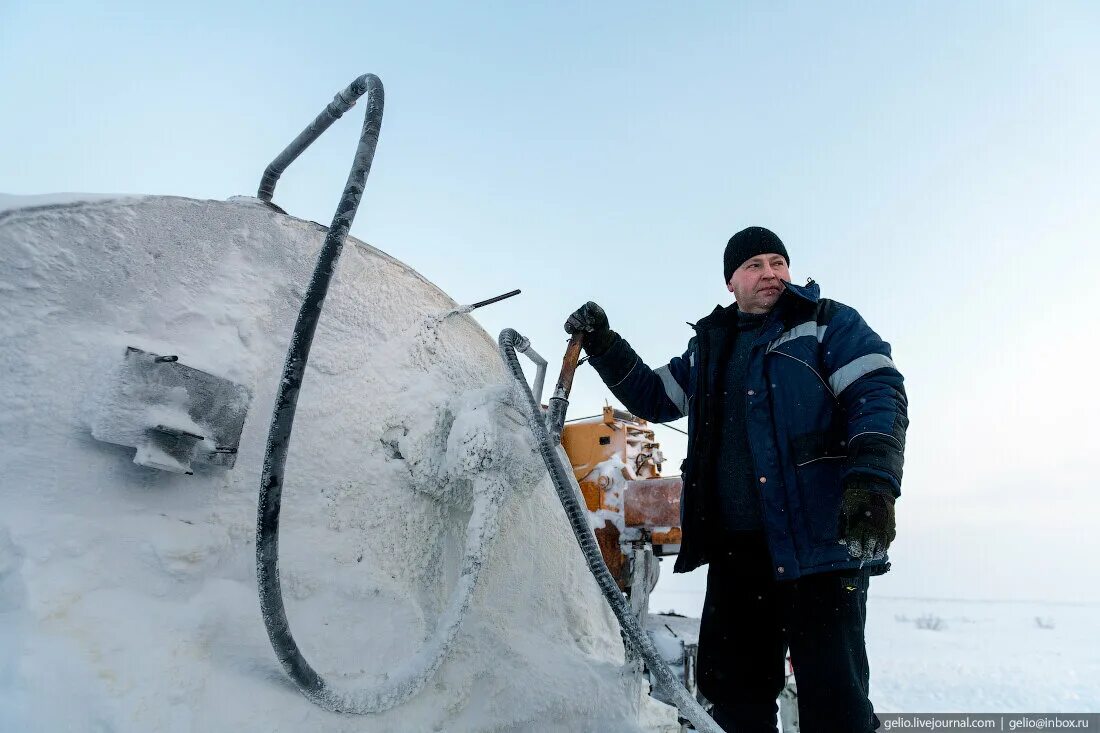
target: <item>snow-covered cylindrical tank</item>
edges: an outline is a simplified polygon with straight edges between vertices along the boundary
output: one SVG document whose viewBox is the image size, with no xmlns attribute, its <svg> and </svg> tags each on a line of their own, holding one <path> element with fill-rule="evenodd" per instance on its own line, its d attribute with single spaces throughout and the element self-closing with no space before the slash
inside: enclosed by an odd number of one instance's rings
<svg viewBox="0 0 1100 733">
<path fill-rule="evenodd" d="M 539 463 L 521 422 L 510 425 L 506 409 L 487 413 L 516 463 L 497 467 L 512 481 L 488 561 L 452 653 L 420 694 L 386 713 L 360 717 L 335 714 L 310 704 L 287 680 L 269 645 L 256 599 L 255 558 L 256 499 L 272 405 L 290 335 L 325 229 L 244 197 L 225 202 L 159 197 L 22 200 L 0 199 L 0 524 L 0 730 L 186 731 L 191 730 L 631 730 L 638 709 L 619 673 L 623 652 L 618 629 L 583 561 L 544 473 L 524 470 Z M 472 394 L 508 385 L 493 340 L 452 300 L 406 265 L 350 237 L 327 299 L 304 382 L 287 466 L 281 532 L 281 580 L 295 637 L 312 664 L 328 678 L 372 683 L 394 672 L 430 635 L 457 577 L 471 508 L 470 486 L 432 483 L 448 453 L 448 433 Z M 226 388 L 240 423 L 195 412 L 196 391 Z"/>
</svg>

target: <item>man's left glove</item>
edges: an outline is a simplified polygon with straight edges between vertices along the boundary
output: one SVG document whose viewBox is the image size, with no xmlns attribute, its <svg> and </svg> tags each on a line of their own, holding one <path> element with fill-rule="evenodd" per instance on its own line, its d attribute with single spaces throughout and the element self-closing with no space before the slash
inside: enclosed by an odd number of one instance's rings
<svg viewBox="0 0 1100 733">
<path fill-rule="evenodd" d="M 841 543 L 846 545 L 851 556 L 866 561 L 881 559 L 896 536 L 893 490 L 889 484 L 864 476 L 852 476 L 846 481 L 838 525 L 838 534 Z"/>
</svg>

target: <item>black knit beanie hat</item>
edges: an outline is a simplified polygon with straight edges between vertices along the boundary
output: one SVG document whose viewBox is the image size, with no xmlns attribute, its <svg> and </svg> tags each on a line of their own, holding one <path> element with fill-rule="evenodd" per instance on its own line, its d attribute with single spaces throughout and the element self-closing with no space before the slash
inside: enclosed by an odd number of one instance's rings
<svg viewBox="0 0 1100 733">
<path fill-rule="evenodd" d="M 731 237 L 724 251 L 724 279 L 728 283 L 734 271 L 747 260 L 753 257 L 764 254 L 779 254 L 784 258 L 789 266 L 789 256 L 783 243 L 777 235 L 764 227 L 752 226 L 738 232 Z"/>
</svg>

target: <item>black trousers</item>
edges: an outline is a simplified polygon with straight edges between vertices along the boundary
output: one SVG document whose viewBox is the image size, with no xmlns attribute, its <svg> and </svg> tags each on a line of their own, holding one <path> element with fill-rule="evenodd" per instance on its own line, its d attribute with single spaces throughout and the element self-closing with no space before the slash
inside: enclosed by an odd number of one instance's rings
<svg viewBox="0 0 1100 733">
<path fill-rule="evenodd" d="M 868 733 L 879 726 L 868 697 L 869 671 L 864 635 L 869 577 L 866 569 L 806 576 L 794 581 L 777 582 L 772 574 L 770 556 L 762 533 L 738 533 L 733 543 L 724 543 L 721 556 L 710 564 L 706 600 L 700 628 L 698 679 L 701 693 L 714 704 L 714 719 L 727 731 L 755 733 L 776 731 L 777 698 L 785 683 L 785 655 L 789 647 L 797 684 L 800 728 L 803 733 Z"/>
</svg>

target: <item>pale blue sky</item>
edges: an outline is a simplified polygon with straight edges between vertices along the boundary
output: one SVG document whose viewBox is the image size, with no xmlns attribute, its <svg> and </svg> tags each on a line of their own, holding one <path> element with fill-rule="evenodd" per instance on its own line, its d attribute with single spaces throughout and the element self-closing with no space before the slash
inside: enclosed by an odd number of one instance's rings
<svg viewBox="0 0 1100 733">
<path fill-rule="evenodd" d="M 691 322 L 729 298 L 721 279 L 721 250 L 730 233 L 753 223 L 770 227 L 787 242 L 796 279 L 814 276 L 827 296 L 852 304 L 892 345 L 909 387 L 912 420 L 893 574 L 875 582 L 881 594 L 1100 601 L 1096 520 L 1100 510 L 1097 348 L 1090 309 L 1100 271 L 1100 5 L 1091 2 L 759 3 L 452 4 L 270 3 L 226 8 L 224 3 L 30 3 L 0 0 L 0 193 L 129 192 L 217 198 L 254 193 L 263 167 L 339 89 L 362 72 L 376 72 L 386 84 L 387 103 L 378 155 L 353 233 L 412 265 L 462 303 L 521 287 L 525 295 L 477 313 L 490 333 L 514 325 L 554 362 L 565 342 L 559 326 L 570 310 L 591 297 L 653 367 L 683 350 Z M 357 107 L 285 174 L 275 198 L 290 213 L 328 223 L 345 178 L 363 113 Z M 590 370 L 579 372 L 572 415 L 592 414 L 608 394 Z M 702 578 L 669 580 L 667 573 L 657 599 L 690 607 Z M 684 448 L 680 435 L 661 434 L 675 467 Z"/>
</svg>

